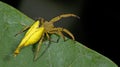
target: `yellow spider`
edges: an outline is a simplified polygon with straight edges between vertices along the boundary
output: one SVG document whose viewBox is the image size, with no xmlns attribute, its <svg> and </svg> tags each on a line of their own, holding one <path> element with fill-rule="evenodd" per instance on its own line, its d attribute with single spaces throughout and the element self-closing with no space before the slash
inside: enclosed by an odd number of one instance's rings
<svg viewBox="0 0 120 67">
<path fill-rule="evenodd" d="M 34 59 L 37 59 L 37 53 L 39 52 L 40 48 L 41 45 L 45 36 L 46 36 L 49 41 L 50 39 L 49 33 L 50 34 L 57 34 L 63 37 L 64 41 L 65 39 L 65 38 L 62 32 L 64 32 L 68 34 L 74 41 L 75 39 L 72 33 L 66 29 L 64 28 L 58 27 L 54 27 L 54 23 L 57 21 L 58 21 L 63 18 L 70 17 L 74 17 L 79 18 L 77 15 L 73 14 L 63 14 L 61 15 L 60 15 L 56 17 L 55 17 L 49 21 L 47 21 L 42 18 L 36 21 L 29 29 L 25 35 L 21 42 L 18 46 L 14 52 L 14 56 L 16 56 L 20 53 L 20 49 L 23 47 L 31 45 L 36 43 L 37 41 L 38 43 L 38 47 L 37 45 L 36 53 Z M 24 31 L 24 30 L 18 33 L 18 34 Z M 26 27 L 25 31 L 27 29 Z"/>
</svg>

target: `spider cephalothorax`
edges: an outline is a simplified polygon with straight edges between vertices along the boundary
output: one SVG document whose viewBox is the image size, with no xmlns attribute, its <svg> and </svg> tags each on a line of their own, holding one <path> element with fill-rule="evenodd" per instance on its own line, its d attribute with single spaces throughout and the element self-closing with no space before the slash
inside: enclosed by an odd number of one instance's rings
<svg viewBox="0 0 120 67">
<path fill-rule="evenodd" d="M 44 38 L 46 35 L 47 39 L 51 40 L 50 39 L 49 33 L 50 34 L 57 34 L 63 37 L 64 41 L 65 39 L 65 38 L 62 32 L 64 32 L 68 34 L 74 41 L 75 39 L 72 33 L 66 29 L 64 28 L 59 27 L 55 27 L 54 24 L 57 20 L 58 21 L 63 18 L 70 17 L 74 17 L 79 18 L 79 17 L 73 14 L 63 14 L 54 18 L 49 21 L 46 21 L 42 18 L 36 21 L 35 22 L 32 26 L 25 28 L 24 30 L 19 32 L 18 34 L 22 32 L 28 28 L 29 28 L 29 29 L 26 33 L 22 40 L 14 52 L 14 56 L 17 56 L 15 55 L 19 54 L 21 48 L 27 46 L 34 44 L 38 42 L 37 48 L 36 48 L 34 57 L 35 61 L 37 57 L 39 51 Z"/>
</svg>

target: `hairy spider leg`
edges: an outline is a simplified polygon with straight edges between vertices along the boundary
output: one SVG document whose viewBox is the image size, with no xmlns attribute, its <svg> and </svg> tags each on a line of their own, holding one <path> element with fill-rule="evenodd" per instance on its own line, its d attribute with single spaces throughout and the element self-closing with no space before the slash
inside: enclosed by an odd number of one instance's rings
<svg viewBox="0 0 120 67">
<path fill-rule="evenodd" d="M 70 36 L 74 41 L 75 39 L 72 33 L 66 29 L 64 28 L 59 28 L 61 27 L 57 28 L 53 28 L 53 30 L 48 33 L 53 34 L 54 33 L 59 35 L 62 36 L 65 41 L 65 37 L 62 32 L 64 32 Z"/>
<path fill-rule="evenodd" d="M 64 14 L 60 15 L 56 17 L 55 17 L 49 21 L 49 22 L 53 24 L 54 23 L 57 21 L 58 21 L 63 18 L 71 17 L 75 17 L 79 19 L 80 17 L 74 14 Z"/>
<path fill-rule="evenodd" d="M 75 40 L 75 38 L 72 33 L 68 30 L 64 28 L 60 31 L 62 31 L 66 33 L 74 40 Z"/>
<path fill-rule="evenodd" d="M 62 32 L 61 34 L 61 31 L 55 29 L 51 31 L 48 33 L 53 34 L 57 34 L 63 38 L 65 42 L 65 36 L 64 36 Z"/>
<path fill-rule="evenodd" d="M 47 32 L 45 33 L 48 40 L 50 41 L 50 37 L 48 33 Z"/>
<path fill-rule="evenodd" d="M 16 37 L 19 33 L 20 34 L 24 32 L 30 28 L 30 26 L 26 26 L 23 30 L 20 31 L 16 34 L 15 35 Z"/>
</svg>

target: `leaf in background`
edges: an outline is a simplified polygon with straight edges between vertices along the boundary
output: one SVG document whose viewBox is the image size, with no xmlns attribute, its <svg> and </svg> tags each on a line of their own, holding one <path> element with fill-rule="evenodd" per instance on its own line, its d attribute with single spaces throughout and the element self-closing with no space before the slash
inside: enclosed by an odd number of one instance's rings
<svg viewBox="0 0 120 67">
<path fill-rule="evenodd" d="M 29 18 L 17 10 L 10 6 L 2 2 L 0 2 L 0 67 L 35 67 L 70 67 L 117 67 L 117 65 L 109 59 L 98 53 L 88 48 L 77 42 L 75 42 L 69 39 L 68 40 L 64 42 L 65 41 L 61 38 L 60 37 L 59 42 L 52 42 L 49 46 L 47 50 L 46 49 L 47 45 L 48 47 L 48 43 L 47 41 L 43 43 L 41 50 L 39 59 L 38 60 L 34 62 L 33 59 L 33 57 L 32 46 L 29 46 L 22 49 L 20 54 L 16 57 L 13 57 L 12 53 L 18 45 L 21 39 L 24 35 L 24 33 L 21 34 L 16 37 L 14 35 L 25 27 L 20 24 L 23 24 L 28 25 L 32 24 L 33 20 Z M 58 36 L 52 35 L 52 40 L 57 40 L 58 38 Z"/>
</svg>

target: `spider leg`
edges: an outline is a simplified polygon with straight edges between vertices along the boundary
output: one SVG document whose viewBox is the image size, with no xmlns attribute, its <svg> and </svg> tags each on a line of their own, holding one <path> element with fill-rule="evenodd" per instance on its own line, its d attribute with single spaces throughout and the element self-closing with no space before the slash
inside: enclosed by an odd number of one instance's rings
<svg viewBox="0 0 120 67">
<path fill-rule="evenodd" d="M 60 35 L 64 38 L 64 35 L 61 33 L 62 31 L 69 35 L 74 41 L 75 39 L 72 33 L 68 30 L 64 28 L 55 28 L 53 29 L 59 32 L 55 32 Z"/>
<path fill-rule="evenodd" d="M 50 41 L 50 37 L 48 33 L 45 33 L 48 40 Z"/>
<path fill-rule="evenodd" d="M 64 41 L 65 39 L 65 38 L 63 34 L 59 31 L 54 29 L 54 30 L 48 32 L 51 34 L 58 34 L 58 35 L 63 37 Z M 57 41 L 58 43 L 58 40 Z"/>
<path fill-rule="evenodd" d="M 65 37 L 61 31 L 58 31 L 58 33 L 61 37 L 62 35 L 62 37 L 64 40 L 65 42 Z"/>
<path fill-rule="evenodd" d="M 26 26 L 23 30 L 20 31 L 16 34 L 15 35 L 16 37 L 19 33 L 20 34 L 24 32 L 30 28 L 30 26 Z"/>
<path fill-rule="evenodd" d="M 49 22 L 53 24 L 54 22 L 58 21 L 63 18 L 72 17 L 80 18 L 80 17 L 74 14 L 64 14 L 60 15 L 56 17 L 55 17 L 49 21 Z"/>
<path fill-rule="evenodd" d="M 64 28 L 63 29 L 62 31 L 66 33 L 74 40 L 75 40 L 75 38 L 72 33 L 68 30 Z"/>
<path fill-rule="evenodd" d="M 53 34 L 53 33 L 57 34 L 63 38 L 65 42 L 65 37 L 62 32 L 62 28 L 53 28 L 53 30 L 48 33 Z"/>
<path fill-rule="evenodd" d="M 48 41 L 49 39 L 49 44 L 51 44 L 51 40 L 49 34 L 47 33 L 49 32 L 45 33 L 47 38 Z"/>
<path fill-rule="evenodd" d="M 43 34 L 40 40 L 39 41 L 39 42 L 35 50 L 34 59 L 34 61 L 37 60 L 39 51 L 40 51 L 41 46 L 44 38 L 44 34 Z"/>
</svg>

